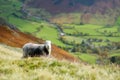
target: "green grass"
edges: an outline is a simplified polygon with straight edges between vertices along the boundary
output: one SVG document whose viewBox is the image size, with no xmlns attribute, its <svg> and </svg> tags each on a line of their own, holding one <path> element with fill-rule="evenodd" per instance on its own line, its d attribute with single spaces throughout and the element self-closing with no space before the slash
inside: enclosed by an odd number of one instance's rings
<svg viewBox="0 0 120 80">
<path fill-rule="evenodd" d="M 91 64 L 95 64 L 97 59 L 98 59 L 98 56 L 96 55 L 84 53 L 77 53 L 76 55 L 82 60 Z"/>
<path fill-rule="evenodd" d="M 120 48 L 119 50 L 115 50 L 110 53 L 110 56 L 120 56 Z"/>
<path fill-rule="evenodd" d="M 44 27 L 40 30 L 41 31 L 37 33 L 36 36 L 46 40 L 50 40 L 55 44 L 59 46 L 65 47 L 64 46 L 66 45 L 61 42 L 62 41 L 57 40 L 59 39 L 59 35 L 57 34 L 59 34 L 56 28 L 53 27 L 55 26 L 49 26 L 49 24 L 44 23 Z"/>
<path fill-rule="evenodd" d="M 82 41 L 83 37 L 79 37 L 69 36 L 65 36 L 65 40 L 70 41 L 68 42 L 75 41 L 77 43 L 83 42 Z"/>
<path fill-rule="evenodd" d="M 113 53 L 111 54 L 109 55 L 111 56 L 120 56 L 120 53 Z"/>
<path fill-rule="evenodd" d="M 72 33 L 72 34 L 77 32 L 88 33 L 90 35 L 102 35 L 100 33 L 96 32 L 96 29 L 98 29 L 102 27 L 102 26 L 97 25 L 93 25 L 89 24 L 82 25 L 68 24 L 64 24 L 63 26 L 69 26 L 74 28 L 72 29 L 64 29 L 64 27 L 63 28 L 64 32 L 68 33 Z"/>
<path fill-rule="evenodd" d="M 100 32 L 105 32 L 103 31 L 112 32 L 117 32 L 117 27 L 115 26 L 111 27 L 107 27 L 99 29 Z"/>
<path fill-rule="evenodd" d="M 92 25 L 92 24 L 76 25 L 76 24 L 63 24 L 63 29 L 65 33 L 69 33 L 69 34 L 75 34 L 80 32 L 82 32 L 83 34 L 88 33 L 89 34 L 89 36 L 103 36 L 104 37 L 106 34 L 113 33 L 114 35 L 119 35 L 120 33 L 119 32 L 117 32 L 117 26 L 112 26 L 112 27 L 104 27 L 104 26 L 100 26 L 100 25 Z M 107 33 L 102 34 L 105 31 L 107 31 Z M 69 29 L 70 26 L 71 28 Z M 66 28 L 67 26 L 68 28 Z M 114 32 L 116 32 L 115 34 Z M 72 29 L 71 28 L 72 28 Z"/>
<path fill-rule="evenodd" d="M 9 18 L 9 22 L 13 24 L 18 27 L 21 31 L 25 32 L 29 32 L 32 33 L 36 31 L 38 27 L 40 27 L 41 24 L 33 21 L 30 21 L 18 18 L 12 16 Z"/>
</svg>

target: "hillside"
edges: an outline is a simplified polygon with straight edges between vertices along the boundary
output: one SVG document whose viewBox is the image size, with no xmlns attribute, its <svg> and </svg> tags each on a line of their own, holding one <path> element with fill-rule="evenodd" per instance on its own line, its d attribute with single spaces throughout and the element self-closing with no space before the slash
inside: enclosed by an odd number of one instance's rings
<svg viewBox="0 0 120 80">
<path fill-rule="evenodd" d="M 32 0 L 31 1 L 27 1 L 26 4 L 28 6 L 38 8 L 43 8 L 51 13 L 55 14 L 69 12 L 79 11 L 83 12 L 87 11 L 88 12 L 94 13 L 99 12 L 104 14 L 105 12 L 106 14 L 106 10 L 111 8 L 114 9 L 115 7 L 119 7 L 120 5 L 118 4 L 120 4 L 119 0 L 48 0 L 50 1 L 42 0 L 35 0 L 37 1 Z"/>
<path fill-rule="evenodd" d="M 0 43 L 2 43 L 6 44 L 10 46 L 17 47 L 21 48 L 24 44 L 29 42 L 38 43 L 42 43 L 45 41 L 43 40 L 30 35 L 23 33 L 18 30 L 14 30 L 9 28 L 10 27 L 4 26 L 0 26 L 0 31 L 1 29 L 0 34 Z M 53 44 L 52 45 L 52 56 L 59 59 L 65 59 L 71 61 L 76 61 L 77 60 L 74 56 L 63 50 L 59 48 Z"/>
<path fill-rule="evenodd" d="M 22 53 L 21 55 L 22 50 L 19 48 L 15 48 L 11 47 L 1 44 L 0 45 L 0 76 L 0 80 L 34 80 L 68 80 L 104 80 L 120 80 L 120 75 L 119 77 L 120 71 L 120 67 L 115 65 L 105 65 L 101 66 L 95 65 L 90 65 L 82 63 L 72 63 L 67 61 L 61 60 L 63 61 L 59 61 L 53 58 L 47 58 L 45 57 L 37 58 L 21 59 L 20 55 L 21 57 Z"/>
</svg>

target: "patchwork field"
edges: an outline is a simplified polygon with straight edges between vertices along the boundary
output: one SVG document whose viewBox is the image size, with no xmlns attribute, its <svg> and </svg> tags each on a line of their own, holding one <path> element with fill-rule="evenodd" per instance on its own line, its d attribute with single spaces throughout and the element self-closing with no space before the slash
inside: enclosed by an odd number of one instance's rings
<svg viewBox="0 0 120 80">
<path fill-rule="evenodd" d="M 66 34 L 65 39 L 67 39 L 69 41 L 75 41 L 76 43 L 80 43 L 82 40 L 90 38 L 95 38 L 104 40 L 104 41 L 108 39 L 109 40 L 113 42 L 119 42 L 120 40 L 120 32 L 117 31 L 117 26 L 107 27 L 96 25 L 87 24 L 83 25 L 68 24 L 64 24 L 62 27 L 65 33 L 69 35 L 67 36 Z"/>
</svg>

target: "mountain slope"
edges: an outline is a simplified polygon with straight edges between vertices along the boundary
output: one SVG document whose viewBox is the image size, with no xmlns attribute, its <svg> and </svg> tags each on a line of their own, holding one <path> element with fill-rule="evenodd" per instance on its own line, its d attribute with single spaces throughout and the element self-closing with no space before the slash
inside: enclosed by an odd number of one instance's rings
<svg viewBox="0 0 120 80">
<path fill-rule="evenodd" d="M 48 0 L 50 1 L 42 0 L 35 0 L 37 1 L 32 0 L 27 2 L 26 1 L 26 6 L 28 6 L 38 8 L 43 8 L 51 13 L 57 13 L 72 12 L 76 11 L 87 12 L 85 11 L 92 13 L 100 12 L 101 13 L 106 13 L 107 9 L 111 9 L 118 8 L 120 5 L 120 1 L 118 0 Z"/>
<path fill-rule="evenodd" d="M 104 78 L 106 80 L 120 80 L 120 75 L 119 77 L 120 71 L 120 67 L 115 65 L 105 65 L 101 66 L 95 65 L 87 65 L 83 63 L 72 63 L 67 61 L 61 60 L 63 61 L 59 61 L 53 58 L 48 58 L 44 57 L 36 58 L 22 59 L 19 57 L 23 54 L 21 54 L 21 49 L 17 48 L 9 47 L 5 45 L 1 45 L 0 43 L 0 80 L 42 80 L 40 79 L 45 80 L 102 80 Z"/>
<path fill-rule="evenodd" d="M 41 43 L 45 42 L 41 39 L 35 37 L 21 32 L 17 30 L 10 29 L 9 27 L 4 26 L 0 26 L 0 31 L 1 29 L 0 34 L 0 43 L 2 43 L 7 44 L 7 45 L 21 48 L 24 44 L 30 42 L 37 43 Z M 77 60 L 74 56 L 63 50 L 59 48 L 53 44 L 52 45 L 52 56 L 59 59 L 65 59 L 71 61 L 76 61 Z"/>
</svg>

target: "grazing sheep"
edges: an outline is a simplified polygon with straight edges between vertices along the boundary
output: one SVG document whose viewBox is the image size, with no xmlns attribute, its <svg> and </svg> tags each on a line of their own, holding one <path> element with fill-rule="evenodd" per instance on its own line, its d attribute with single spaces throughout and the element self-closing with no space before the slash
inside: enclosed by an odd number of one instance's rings
<svg viewBox="0 0 120 80">
<path fill-rule="evenodd" d="M 23 58 L 31 57 L 40 56 L 45 55 L 43 56 L 49 55 L 50 57 L 51 53 L 51 41 L 48 41 L 48 40 L 43 44 L 38 44 L 30 43 L 26 43 L 23 47 Z"/>
</svg>

